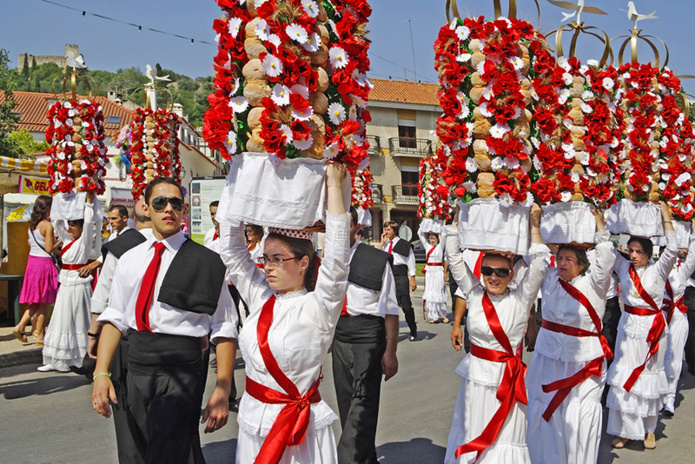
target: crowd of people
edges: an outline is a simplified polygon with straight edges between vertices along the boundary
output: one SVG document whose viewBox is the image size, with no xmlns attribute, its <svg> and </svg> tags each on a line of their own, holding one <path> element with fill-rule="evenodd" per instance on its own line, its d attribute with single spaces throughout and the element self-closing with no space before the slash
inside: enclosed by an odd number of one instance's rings
<svg viewBox="0 0 695 464">
<path fill-rule="evenodd" d="M 94 257 L 99 215 L 94 196 L 88 194 L 81 220 L 50 223 L 51 197 L 38 197 L 29 224 L 30 255 L 20 301 L 29 305 L 13 334 L 24 343 L 29 323 L 38 343 L 43 343 L 44 371 L 78 370 L 93 379 L 92 406 L 97 413 L 114 419 L 119 459 L 122 463 L 203 463 L 198 424 L 204 422 L 206 434 L 224 427 L 237 398 L 233 367 L 238 344 L 245 364 L 245 389 L 238 405 L 237 463 L 377 463 L 375 444 L 382 381 L 398 374 L 397 350 L 400 306 L 413 342 L 419 336 L 410 293 L 416 289 L 416 264 L 411 244 L 398 236 L 399 223 L 386 221 L 377 247 L 359 242 L 358 213 L 344 202 L 350 187 L 344 167 L 329 162 L 326 175 L 327 208 L 324 239 L 319 257 L 310 232 L 231 223 L 217 215 L 218 203 L 209 204 L 214 226 L 200 245 L 185 237 L 181 229 L 186 207 L 182 188 L 175 181 L 161 177 L 151 182 L 135 206 L 130 228 L 125 208 L 115 206 L 107 211 L 112 233 Z M 660 413 L 673 415 L 684 353 L 690 372 L 695 374 L 695 351 L 689 333 L 688 308 L 693 306 L 695 250 L 678 249 L 669 208 L 661 204 L 666 242 L 657 258 L 649 238 L 629 237 L 626 253 L 616 249 L 599 210 L 594 211 L 596 228 L 593 246 L 543 244 L 540 231 L 541 207 L 533 206 L 530 217 L 531 241 L 528 257 L 461 249 L 456 225 L 444 226 L 441 233 L 418 232 L 426 252 L 423 318 L 428 323 L 448 323 L 447 282 L 454 280 L 452 346 L 467 353 L 455 371 L 463 378 L 454 404 L 445 463 L 597 463 L 603 421 L 602 402 L 608 409 L 607 430 L 616 449 L 632 440 L 642 441 L 646 450 L 656 448 L 655 431 Z M 338 415 L 320 398 L 321 368 L 331 349 Z M 202 408 L 211 350 L 215 353 L 216 387 Z M 529 369 L 520 359 L 524 343 L 533 354 Z M 342 432 L 336 441 L 331 423 L 339 419 Z M 56 249 L 63 259 L 59 271 L 54 260 Z M 55 308 L 45 330 L 49 305 Z"/>
</svg>

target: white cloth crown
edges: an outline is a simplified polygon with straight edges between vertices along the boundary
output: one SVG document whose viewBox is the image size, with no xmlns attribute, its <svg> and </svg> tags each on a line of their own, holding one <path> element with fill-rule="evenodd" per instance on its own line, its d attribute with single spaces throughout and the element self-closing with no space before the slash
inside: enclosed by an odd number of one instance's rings
<svg viewBox="0 0 695 464">
<path fill-rule="evenodd" d="M 293 229 L 278 228 L 274 227 L 269 227 L 268 229 L 269 233 L 273 233 L 290 237 L 295 238 L 310 240 L 312 240 L 313 236 L 313 232 L 309 231 Z"/>
</svg>

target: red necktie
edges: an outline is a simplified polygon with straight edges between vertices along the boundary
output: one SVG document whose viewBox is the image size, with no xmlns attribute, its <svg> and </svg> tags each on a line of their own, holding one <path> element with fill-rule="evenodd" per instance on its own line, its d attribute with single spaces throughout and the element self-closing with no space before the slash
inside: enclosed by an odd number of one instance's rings
<svg viewBox="0 0 695 464">
<path fill-rule="evenodd" d="M 155 284 L 161 261 L 161 257 L 165 247 L 164 243 L 158 242 L 154 243 L 155 254 L 146 271 L 141 285 L 135 308 L 136 316 L 136 322 L 138 331 L 152 332 L 149 323 L 149 309 L 152 303 Z"/>
<path fill-rule="evenodd" d="M 392 253 L 393 245 L 393 241 L 390 241 L 389 244 L 388 253 Z"/>
<path fill-rule="evenodd" d="M 350 315 L 347 309 L 347 295 L 344 300 L 344 301 L 341 312 L 341 316 L 350 316 Z"/>
</svg>

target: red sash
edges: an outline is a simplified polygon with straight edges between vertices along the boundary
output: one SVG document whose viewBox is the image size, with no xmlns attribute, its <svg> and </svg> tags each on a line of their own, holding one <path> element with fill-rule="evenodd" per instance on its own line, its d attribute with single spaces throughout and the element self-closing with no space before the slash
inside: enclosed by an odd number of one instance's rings
<svg viewBox="0 0 695 464">
<path fill-rule="evenodd" d="M 634 369 L 630 376 L 623 386 L 624 389 L 629 392 L 639 377 L 646 367 L 647 362 L 657 353 L 659 346 L 659 341 L 666 326 L 666 322 L 662 312 L 661 312 L 653 299 L 642 286 L 641 281 L 633 265 L 631 265 L 629 270 L 631 279 L 639 295 L 651 308 L 638 308 L 625 305 L 623 309 L 630 314 L 641 316 L 655 316 L 646 340 L 649 345 L 649 350 L 646 358 L 643 364 Z"/>
<path fill-rule="evenodd" d="M 479 255 L 476 261 L 476 263 L 474 267 L 473 273 L 478 280 L 482 279 L 481 278 L 481 271 L 482 261 L 484 256 L 484 252 L 479 252 Z"/>
<path fill-rule="evenodd" d="M 433 247 L 427 252 L 426 257 L 426 261 L 425 265 L 434 266 L 442 266 L 442 263 L 430 263 L 428 262 L 431 255 L 434 252 L 435 248 L 436 247 Z M 422 273 L 425 274 L 426 274 L 426 270 L 423 266 Z"/>
<path fill-rule="evenodd" d="M 484 293 L 482 302 L 487 321 L 493 334 L 505 351 L 496 351 L 471 344 L 471 355 L 487 361 L 505 363 L 505 370 L 499 387 L 496 396 L 501 403 L 499 407 L 479 437 L 457 448 L 455 454 L 457 458 L 466 453 L 477 451 L 476 461 L 480 456 L 481 452 L 495 442 L 507 417 L 511 410 L 514 403 L 519 402 L 523 404 L 528 404 L 524 377 L 525 379 L 526 366 L 521 359 L 520 353 L 515 355 L 510 342 L 502 327 L 493 304 L 488 295 Z"/>
<path fill-rule="evenodd" d="M 674 295 L 671 284 L 667 278 L 665 288 L 668 298 L 664 298 L 661 310 L 666 312 L 667 314 L 666 318 L 667 324 L 671 325 L 670 324 L 672 317 L 676 309 L 685 314 L 687 313 L 688 307 L 683 303 L 684 299 L 684 295 L 679 299 L 674 301 Z"/>
<path fill-rule="evenodd" d="M 595 332 L 590 331 L 545 320 L 541 323 L 543 328 L 555 332 L 577 337 L 598 337 L 602 347 L 604 355 L 591 361 L 582 369 L 573 375 L 542 386 L 544 393 L 557 391 L 542 416 L 548 423 L 554 412 L 569 394 L 572 389 L 591 376 L 601 376 L 603 360 L 609 360 L 614 357 L 606 338 L 601 334 L 602 324 L 600 317 L 588 298 L 571 284 L 561 279 L 557 280 L 566 292 L 586 308 L 594 325 Z"/>
<path fill-rule="evenodd" d="M 302 396 L 293 382 L 280 369 L 270 349 L 268 342 L 268 332 L 272 324 L 275 296 L 272 296 L 263 306 L 258 322 L 257 331 L 260 352 L 267 370 L 273 378 L 287 393 L 277 391 L 258 383 L 247 377 L 246 382 L 246 392 L 253 397 L 262 402 L 269 404 L 285 404 L 275 420 L 254 462 L 258 464 L 278 464 L 287 446 L 295 446 L 301 444 L 305 438 L 310 419 L 310 404 L 317 403 L 322 399 L 317 389 L 322 378 L 319 377 L 306 394 Z"/>
<path fill-rule="evenodd" d="M 62 270 L 69 270 L 67 271 L 75 270 L 75 271 L 80 269 L 86 265 L 87 264 L 63 264 L 61 267 Z"/>
<path fill-rule="evenodd" d="M 74 244 L 77 240 L 78 239 L 73 239 L 72 241 L 61 249 L 61 256 L 63 256 Z"/>
</svg>

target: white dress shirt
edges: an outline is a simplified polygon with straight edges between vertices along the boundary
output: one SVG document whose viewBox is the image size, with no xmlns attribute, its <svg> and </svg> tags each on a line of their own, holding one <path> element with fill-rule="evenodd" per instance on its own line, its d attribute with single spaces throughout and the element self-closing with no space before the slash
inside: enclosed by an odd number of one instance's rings
<svg viewBox="0 0 695 464">
<path fill-rule="evenodd" d="M 131 228 L 127 226 L 120 231 L 113 231 L 109 236 L 105 243 L 107 243 L 117 238 L 124 232 L 129 229 Z M 103 253 L 100 253 L 98 257 L 94 260 L 97 261 L 102 262 L 102 269 L 100 274 L 99 275 L 99 279 L 103 273 L 103 269 L 105 257 L 104 257 Z"/>
<path fill-rule="evenodd" d="M 213 227 L 206 232 L 204 239 L 204 246 L 208 248 L 210 248 L 210 244 L 215 240 L 213 240 L 215 233 L 215 227 Z"/>
<path fill-rule="evenodd" d="M 107 308 L 114 274 L 118 262 L 118 258 L 110 252 L 108 252 L 103 262 L 102 268 L 91 300 L 91 313 L 96 314 L 101 314 Z M 152 228 L 146 228 L 138 231 L 147 238 L 152 237 Z"/>
<path fill-rule="evenodd" d="M 406 265 L 408 268 L 408 275 L 412 277 L 416 276 L 416 263 L 415 258 L 412 247 L 410 247 L 409 255 L 406 257 L 398 253 L 392 251 L 393 259 L 394 259 L 393 264 L 394 266 L 401 265 Z M 388 252 L 390 243 L 393 243 L 393 247 L 395 247 L 399 240 L 403 240 L 399 237 L 395 237 L 392 241 L 387 241 L 382 250 Z"/>
<path fill-rule="evenodd" d="M 209 334 L 213 344 L 218 337 L 237 338 L 237 313 L 225 281 L 221 289 L 216 312 L 212 315 L 188 311 L 159 302 L 157 298 L 164 278 L 177 252 L 186 240 L 181 231 L 161 241 L 165 246 L 155 284 L 153 302 L 149 310 L 149 322 L 153 333 L 169 334 L 196 337 L 202 337 Z M 123 333 L 128 329 L 137 329 L 135 310 L 136 303 L 145 272 L 154 256 L 154 247 L 155 239 L 153 234 L 143 243 L 126 252 L 118 261 L 113 278 L 108 306 L 97 320 L 101 322 L 110 322 Z"/>
<path fill-rule="evenodd" d="M 354 316 L 363 314 L 368 315 L 379 316 L 383 318 L 387 315 L 394 315 L 398 316 L 398 305 L 396 296 L 394 279 L 390 264 L 387 263 L 382 274 L 382 285 L 379 291 L 366 288 L 348 281 L 347 294 L 347 301 L 346 308 L 349 315 Z M 357 240 L 350 250 L 350 261 L 360 243 Z"/>
</svg>

